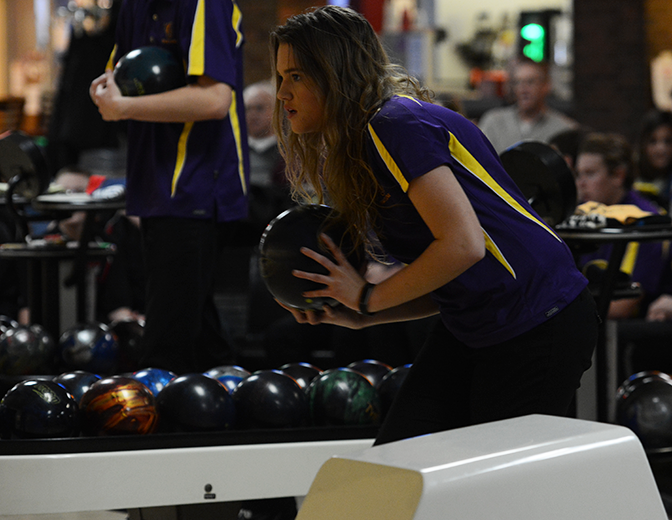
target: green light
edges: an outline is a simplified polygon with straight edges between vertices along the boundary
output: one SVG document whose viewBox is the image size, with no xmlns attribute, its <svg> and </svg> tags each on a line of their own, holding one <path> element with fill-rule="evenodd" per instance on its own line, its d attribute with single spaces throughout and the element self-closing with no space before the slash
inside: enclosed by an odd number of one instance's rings
<svg viewBox="0 0 672 520">
<path fill-rule="evenodd" d="M 529 23 L 522 27 L 520 31 L 520 34 L 522 38 L 530 42 L 523 47 L 523 54 L 535 61 L 540 62 L 544 60 L 544 52 L 545 30 L 541 25 L 534 23 Z"/>
<path fill-rule="evenodd" d="M 545 29 L 541 25 L 534 23 L 529 23 L 521 28 L 520 35 L 525 39 L 531 41 L 542 39 L 545 37 Z"/>
</svg>

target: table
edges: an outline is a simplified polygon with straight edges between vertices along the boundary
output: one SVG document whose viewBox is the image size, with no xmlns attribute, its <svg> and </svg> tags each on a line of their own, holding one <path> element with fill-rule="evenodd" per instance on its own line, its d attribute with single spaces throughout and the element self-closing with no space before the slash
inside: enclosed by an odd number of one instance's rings
<svg viewBox="0 0 672 520">
<path fill-rule="evenodd" d="M 178 434 L 156 434 L 141 436 L 40 440 L 1 440 L 0 448 L 0 515 L 55 513 L 163 507 L 167 506 L 208 504 L 277 497 L 305 496 L 318 470 L 326 460 L 335 455 L 343 455 L 370 447 L 376 432 L 375 427 L 335 427 Z"/>
<path fill-rule="evenodd" d="M 597 408 L 597 419 L 601 421 L 609 421 L 609 397 L 613 395 L 616 389 L 608 382 L 608 367 L 611 360 L 608 357 L 605 338 L 606 318 L 610 303 L 613 299 L 617 276 L 628 243 L 633 242 L 660 241 L 672 239 L 672 225 L 652 225 L 650 226 L 630 226 L 619 228 L 604 228 L 593 231 L 580 231 L 556 230 L 559 236 L 574 250 L 586 245 L 594 245 L 613 244 L 612 250 L 596 299 L 599 314 L 603 321 L 596 350 Z"/>
<path fill-rule="evenodd" d="M 84 193 L 60 193 L 41 195 L 32 200 L 31 204 L 34 209 L 49 216 L 56 216 L 81 211 L 87 212 L 80 240 L 62 246 L 50 245 L 33 241 L 22 243 L 3 244 L 0 248 L 0 258 L 25 260 L 28 267 L 28 306 L 31 312 L 31 321 L 43 325 L 47 331 L 57 339 L 60 335 L 60 282 L 58 270 L 60 262 L 68 260 L 73 262 L 72 274 L 65 281 L 66 285 L 76 287 L 77 301 L 76 317 L 78 322 L 87 322 L 87 311 L 94 303 L 88 293 L 89 288 L 86 279 L 86 262 L 93 258 L 101 260 L 115 253 L 115 245 L 106 243 L 98 243 L 94 241 L 94 226 L 97 216 L 104 212 L 112 212 L 125 208 L 125 201 L 100 199 Z"/>
</svg>

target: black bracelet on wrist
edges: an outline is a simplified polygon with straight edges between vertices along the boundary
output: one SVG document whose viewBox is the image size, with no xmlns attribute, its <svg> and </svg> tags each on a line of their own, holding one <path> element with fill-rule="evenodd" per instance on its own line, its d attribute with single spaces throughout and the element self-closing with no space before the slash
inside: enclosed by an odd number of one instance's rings
<svg viewBox="0 0 672 520">
<path fill-rule="evenodd" d="M 370 297 L 375 286 L 374 284 L 367 282 L 363 288 L 360 294 L 359 303 L 359 313 L 366 316 L 370 316 L 376 313 L 368 311 L 368 306 Z"/>
</svg>

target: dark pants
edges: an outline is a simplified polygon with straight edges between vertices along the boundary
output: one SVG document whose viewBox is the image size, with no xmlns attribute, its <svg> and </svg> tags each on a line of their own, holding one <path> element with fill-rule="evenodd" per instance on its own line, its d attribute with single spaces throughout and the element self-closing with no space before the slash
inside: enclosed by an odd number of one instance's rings
<svg viewBox="0 0 672 520">
<path fill-rule="evenodd" d="M 223 336 L 221 322 L 214 300 L 215 270 L 226 268 L 218 264 L 221 250 L 231 229 L 230 225 L 217 223 L 211 220 L 172 218 L 148 218 L 142 220 L 143 248 L 147 271 L 146 296 L 146 321 L 143 339 L 144 354 L 140 364 L 144 367 L 162 368 L 181 374 L 189 372 L 202 372 L 219 365 L 233 362 L 232 351 L 228 342 Z"/>
<path fill-rule="evenodd" d="M 599 321 L 592 295 L 586 290 L 566 308 L 548 321 L 513 339 L 497 345 L 483 348 L 471 348 L 458 341 L 445 327 L 442 322 L 438 322 L 412 366 L 380 430 L 376 445 L 424 434 L 530 414 L 567 415 L 584 371 L 590 367 L 592 354 L 597 341 Z"/>
</svg>

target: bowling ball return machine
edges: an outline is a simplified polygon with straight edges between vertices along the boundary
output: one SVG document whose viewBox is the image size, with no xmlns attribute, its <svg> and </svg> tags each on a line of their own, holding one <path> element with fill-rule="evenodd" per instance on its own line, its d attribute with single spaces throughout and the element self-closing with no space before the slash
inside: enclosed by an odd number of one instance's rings
<svg viewBox="0 0 672 520">
<path fill-rule="evenodd" d="M 628 520 L 635 518 L 666 520 L 667 516 L 642 446 L 636 436 L 627 428 L 594 422 L 539 415 L 533 415 L 427 435 L 373 447 L 351 455 L 333 457 L 321 467 L 298 513 L 297 520 L 317 519 L 324 520 L 437 520 L 445 518 L 472 520 L 529 520 L 542 518 L 546 520 Z"/>
</svg>

